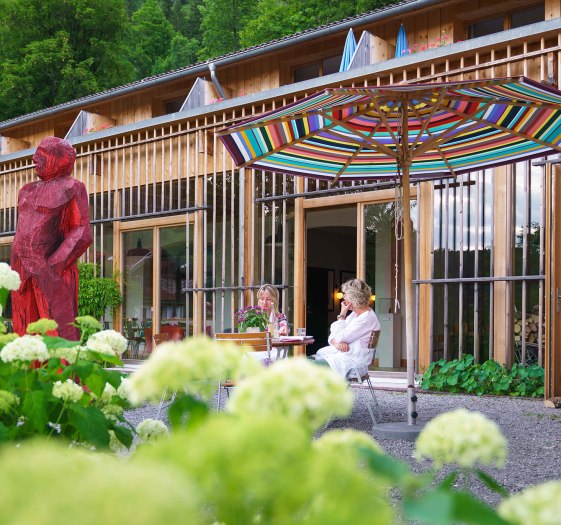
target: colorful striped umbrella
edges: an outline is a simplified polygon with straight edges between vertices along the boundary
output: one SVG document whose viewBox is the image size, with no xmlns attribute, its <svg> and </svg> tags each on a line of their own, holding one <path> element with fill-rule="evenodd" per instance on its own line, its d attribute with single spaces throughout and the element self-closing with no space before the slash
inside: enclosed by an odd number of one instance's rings
<svg viewBox="0 0 561 525">
<path fill-rule="evenodd" d="M 561 151 L 561 91 L 523 77 L 514 78 L 419 84 L 403 84 L 378 87 L 326 89 L 289 105 L 255 117 L 220 132 L 220 137 L 238 166 L 317 178 L 331 181 L 348 180 L 394 181 L 403 185 L 403 201 L 409 203 L 409 182 L 446 177 Z M 408 389 L 408 425 L 415 425 L 413 313 L 413 294 L 411 260 L 411 230 L 409 208 L 406 204 L 403 210 L 405 303 Z"/>
</svg>

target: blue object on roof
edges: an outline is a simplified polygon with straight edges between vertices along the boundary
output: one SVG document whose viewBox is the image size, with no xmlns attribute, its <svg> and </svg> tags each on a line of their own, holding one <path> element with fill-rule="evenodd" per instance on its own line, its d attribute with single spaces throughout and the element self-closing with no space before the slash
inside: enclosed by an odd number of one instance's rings
<svg viewBox="0 0 561 525">
<path fill-rule="evenodd" d="M 398 58 L 408 53 L 408 46 L 406 34 L 405 29 L 403 24 L 401 24 L 400 27 L 397 38 L 396 43 L 395 58 Z"/>
<path fill-rule="evenodd" d="M 356 49 L 357 45 L 352 29 L 349 29 L 345 43 L 343 54 L 340 67 L 339 72 L 342 72 L 348 70 L 350 66 L 352 58 Z"/>
</svg>

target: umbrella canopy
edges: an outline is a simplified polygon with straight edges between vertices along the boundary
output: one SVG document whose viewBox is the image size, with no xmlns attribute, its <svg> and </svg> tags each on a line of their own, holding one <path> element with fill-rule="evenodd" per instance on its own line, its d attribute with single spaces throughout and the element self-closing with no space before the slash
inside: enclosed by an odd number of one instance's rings
<svg viewBox="0 0 561 525">
<path fill-rule="evenodd" d="M 395 58 L 398 58 L 406 54 L 407 54 L 408 46 L 407 38 L 404 26 L 405 25 L 401 24 L 399 29 L 398 34 L 396 41 Z"/>
<path fill-rule="evenodd" d="M 339 72 L 342 72 L 348 70 L 350 66 L 352 58 L 356 49 L 357 45 L 352 29 L 349 29 L 346 39 L 344 47 L 343 54 L 340 67 Z"/>
<path fill-rule="evenodd" d="M 508 79 L 409 85 L 395 85 L 373 88 L 340 88 L 328 89 L 276 110 L 256 117 L 222 132 L 221 138 L 238 165 L 329 180 L 395 179 L 397 165 L 409 158 L 411 182 L 449 176 L 547 154 L 552 148 L 561 151 L 561 91 L 525 78 Z"/>
<path fill-rule="evenodd" d="M 378 87 L 328 89 L 281 108 L 255 117 L 218 133 L 238 166 L 324 179 L 332 181 L 369 179 L 375 181 L 395 180 L 403 185 L 403 232 L 408 398 L 408 425 L 415 424 L 414 365 L 415 360 L 414 341 L 411 230 L 409 207 L 410 182 L 446 177 L 561 151 L 561 91 L 523 77 L 458 82 L 393 85 Z"/>
</svg>

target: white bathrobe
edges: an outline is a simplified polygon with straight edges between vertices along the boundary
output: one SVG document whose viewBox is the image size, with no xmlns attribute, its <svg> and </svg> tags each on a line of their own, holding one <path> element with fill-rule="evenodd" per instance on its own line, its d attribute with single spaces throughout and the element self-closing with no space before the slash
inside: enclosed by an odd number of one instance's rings
<svg viewBox="0 0 561 525">
<path fill-rule="evenodd" d="M 370 309 L 358 316 L 354 311 L 344 320 L 338 320 L 332 323 L 328 340 L 330 345 L 322 348 L 317 352 L 317 356 L 327 361 L 330 366 L 335 372 L 345 378 L 349 370 L 357 366 L 360 373 L 365 374 L 373 358 L 373 349 L 368 348 L 372 330 L 380 330 L 380 325 L 379 320 L 373 310 Z M 333 339 L 339 342 L 345 342 L 349 344 L 349 352 L 343 352 L 332 346 Z"/>
</svg>

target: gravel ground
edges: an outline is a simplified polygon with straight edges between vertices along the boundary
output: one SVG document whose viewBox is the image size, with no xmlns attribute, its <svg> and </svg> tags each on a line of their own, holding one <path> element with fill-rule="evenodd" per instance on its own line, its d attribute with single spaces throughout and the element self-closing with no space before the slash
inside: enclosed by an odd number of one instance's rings
<svg viewBox="0 0 561 525">
<path fill-rule="evenodd" d="M 546 408 L 542 400 L 524 399 L 504 397 L 482 397 L 448 394 L 430 394 L 420 392 L 418 396 L 417 410 L 419 414 L 418 423 L 426 422 L 437 415 L 461 407 L 483 413 L 498 424 L 509 442 L 509 449 L 505 468 L 488 468 L 484 470 L 491 475 L 511 493 L 519 491 L 530 485 L 534 485 L 548 480 L 561 478 L 561 410 Z M 365 403 L 369 392 L 355 388 L 355 405 L 349 418 L 331 422 L 326 429 L 349 428 L 370 432 L 371 422 Z M 383 422 L 405 421 L 406 396 L 404 392 L 377 390 L 377 396 L 383 415 Z M 429 467 L 429 462 L 418 463 L 413 457 L 414 443 L 398 440 L 378 440 L 386 452 L 409 463 L 415 471 L 419 472 Z M 141 408 L 127 412 L 126 417 L 135 425 L 143 419 L 156 416 L 157 407 L 147 405 Z M 500 501 L 499 497 L 491 492 L 479 482 L 470 483 L 471 491 L 481 499 L 494 506 Z M 165 422 L 165 410 L 162 414 Z"/>
</svg>

